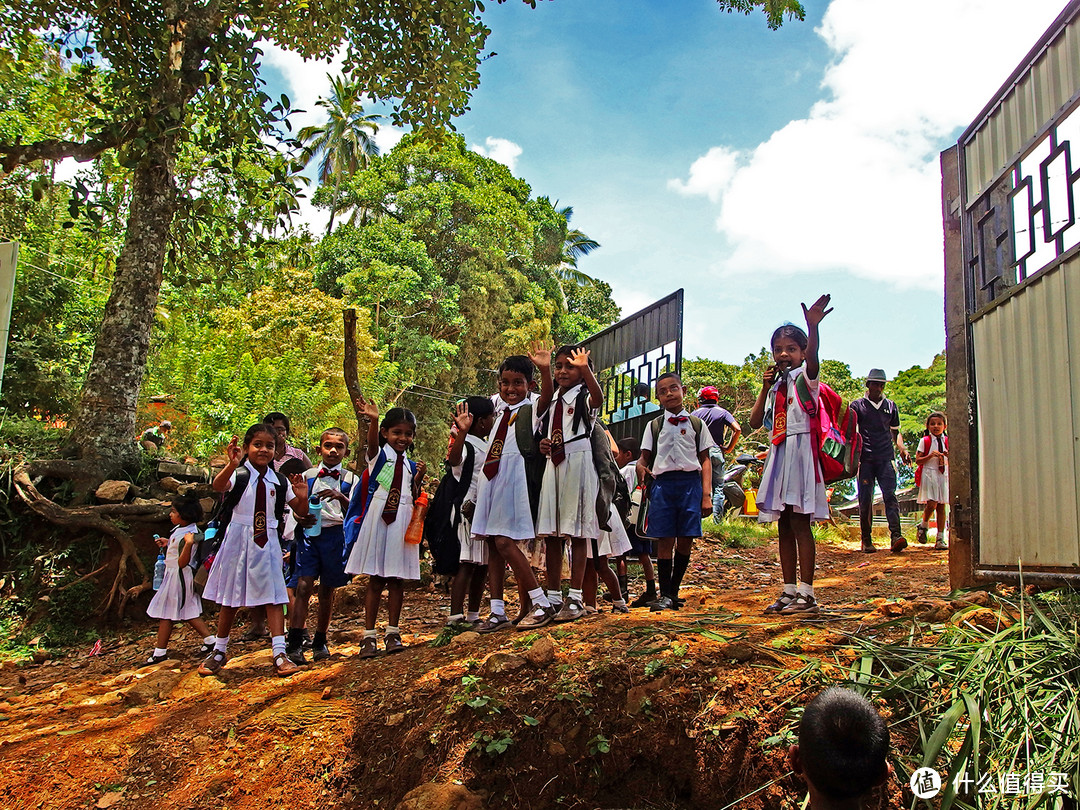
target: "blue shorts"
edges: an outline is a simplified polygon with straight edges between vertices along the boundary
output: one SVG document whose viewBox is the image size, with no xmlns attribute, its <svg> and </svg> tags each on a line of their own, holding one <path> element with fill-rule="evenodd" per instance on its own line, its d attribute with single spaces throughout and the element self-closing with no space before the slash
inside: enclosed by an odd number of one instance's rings
<svg viewBox="0 0 1080 810">
<path fill-rule="evenodd" d="M 305 537 L 297 543 L 296 560 L 294 578 L 307 577 L 318 578 L 323 586 L 334 588 L 348 584 L 352 577 L 345 573 L 344 546 L 344 536 L 343 527 L 339 526 L 323 527 L 319 535 L 313 538 Z"/>
<path fill-rule="evenodd" d="M 680 471 L 665 473 L 654 479 L 649 491 L 647 535 L 652 538 L 685 537 L 701 537 L 701 528 L 703 492 L 700 471 Z"/>
<path fill-rule="evenodd" d="M 638 532 L 635 526 L 627 526 L 627 533 L 631 546 L 631 550 L 626 555 L 638 557 L 644 554 L 654 555 L 654 541 L 647 537 L 642 537 Z"/>
</svg>

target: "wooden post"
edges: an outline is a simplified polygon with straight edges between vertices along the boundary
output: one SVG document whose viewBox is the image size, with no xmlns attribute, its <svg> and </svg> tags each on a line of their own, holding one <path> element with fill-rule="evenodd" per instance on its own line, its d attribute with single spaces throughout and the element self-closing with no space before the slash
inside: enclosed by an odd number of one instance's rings
<svg viewBox="0 0 1080 810">
<path fill-rule="evenodd" d="M 949 520 L 949 566 L 950 588 L 955 589 L 974 586 L 975 553 L 977 534 L 977 478 L 972 468 L 976 456 L 972 445 L 977 439 L 973 402 L 974 398 L 973 363 L 968 320 L 962 224 L 964 214 L 961 190 L 960 147 L 954 146 L 940 154 L 942 182 L 942 212 L 944 237 L 947 416 L 950 427 L 949 480 L 951 502 Z"/>
<path fill-rule="evenodd" d="M 356 438 L 354 444 L 355 449 L 353 455 L 354 465 L 361 469 L 366 462 L 367 420 L 363 414 L 360 405 L 363 397 L 358 378 L 356 335 L 356 311 L 352 308 L 343 310 L 344 340 L 343 374 L 346 388 L 353 406 L 357 422 Z"/>
</svg>

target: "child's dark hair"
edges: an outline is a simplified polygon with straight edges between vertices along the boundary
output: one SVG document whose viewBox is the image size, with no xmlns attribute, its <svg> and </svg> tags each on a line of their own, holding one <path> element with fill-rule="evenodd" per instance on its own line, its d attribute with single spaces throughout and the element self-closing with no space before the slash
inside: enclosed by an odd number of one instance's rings
<svg viewBox="0 0 1080 810">
<path fill-rule="evenodd" d="M 303 474 L 307 471 L 308 467 L 300 458 L 290 457 L 281 464 L 277 471 L 280 476 L 290 476 L 299 474 Z"/>
<path fill-rule="evenodd" d="M 283 421 L 285 427 L 286 433 L 291 433 L 291 425 L 288 416 L 281 412 L 270 412 L 263 417 L 263 421 L 265 424 L 273 426 L 274 422 L 279 421 Z"/>
<path fill-rule="evenodd" d="M 803 350 L 807 349 L 808 341 L 808 337 L 804 330 L 794 324 L 786 323 L 776 329 L 772 335 L 770 342 L 770 349 L 774 346 L 777 340 L 783 337 L 792 339 Z"/>
<path fill-rule="evenodd" d="M 806 778 L 826 797 L 837 800 L 859 797 L 881 781 L 886 770 L 890 739 L 888 727 L 872 704 L 856 692 L 838 687 L 830 687 L 817 695 L 805 708 L 799 730 L 799 755 Z"/>
<path fill-rule="evenodd" d="M 571 357 L 573 352 L 574 352 L 585 347 L 580 344 L 565 344 L 558 347 L 552 356 L 553 361 L 560 356 Z M 589 368 L 593 368 L 591 354 L 588 359 Z"/>
<path fill-rule="evenodd" d="M 277 438 L 277 433 L 270 423 L 264 422 L 253 424 L 248 428 L 243 439 L 243 448 L 246 449 L 258 434 L 265 433 L 271 436 L 276 442 Z"/>
<path fill-rule="evenodd" d="M 524 376 L 527 382 L 531 382 L 534 374 L 534 365 L 530 358 L 524 355 L 514 355 L 506 358 L 500 365 L 497 372 L 500 376 L 505 371 L 520 373 Z"/>
<path fill-rule="evenodd" d="M 947 417 L 942 411 L 932 411 L 927 418 L 925 424 L 924 436 L 930 436 L 929 424 L 930 420 L 936 417 L 941 419 L 945 428 L 944 434 L 947 434 Z"/>
<path fill-rule="evenodd" d="M 320 447 L 327 435 L 336 435 L 342 437 L 347 449 L 349 444 L 349 435 L 342 429 L 336 426 L 325 429 L 320 436 Z"/>
<path fill-rule="evenodd" d="M 392 428 L 402 424 L 407 424 L 412 426 L 415 434 L 417 422 L 414 414 L 410 410 L 398 407 L 388 409 L 379 426 L 380 434 L 380 446 L 385 444 L 386 440 L 382 433 Z"/>
<path fill-rule="evenodd" d="M 658 386 L 664 380 L 670 378 L 676 379 L 681 386 L 682 382 L 680 375 L 674 372 L 668 371 L 658 376 L 655 381 L 655 385 Z"/>
<path fill-rule="evenodd" d="M 620 451 L 631 453 L 632 460 L 637 460 L 640 456 L 640 443 L 638 439 L 634 437 L 627 437 L 622 439 L 618 440 L 617 445 Z"/>
<path fill-rule="evenodd" d="M 179 495 L 172 500 L 171 507 L 176 510 L 184 524 L 199 523 L 204 519 L 204 511 L 200 499 L 192 493 L 185 495 Z"/>
<path fill-rule="evenodd" d="M 494 406 L 489 397 L 469 396 L 465 401 L 469 412 L 474 418 L 474 420 L 483 418 L 494 413 Z"/>
</svg>

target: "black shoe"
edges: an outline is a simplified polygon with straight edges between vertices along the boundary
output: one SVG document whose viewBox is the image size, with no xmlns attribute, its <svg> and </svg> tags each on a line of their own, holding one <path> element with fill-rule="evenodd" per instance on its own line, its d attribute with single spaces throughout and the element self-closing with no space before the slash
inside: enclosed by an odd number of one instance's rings
<svg viewBox="0 0 1080 810">
<path fill-rule="evenodd" d="M 327 645 L 324 643 L 319 646 L 312 646 L 313 661 L 317 662 L 323 660 L 328 659 L 331 655 Z"/>
<path fill-rule="evenodd" d="M 667 596 L 662 596 L 658 599 L 649 605 L 651 612 L 660 612 L 666 610 L 673 610 L 677 609 L 673 600 Z"/>
<path fill-rule="evenodd" d="M 147 660 L 144 662 L 144 666 L 154 665 L 163 662 L 168 659 L 168 654 L 158 655 L 151 653 Z M 211 645 L 211 651 L 213 648 Z"/>
<path fill-rule="evenodd" d="M 678 597 L 673 598 L 674 609 L 677 610 L 682 608 L 685 604 L 685 599 Z"/>
<path fill-rule="evenodd" d="M 307 661 L 305 658 L 303 648 L 286 649 L 285 655 L 292 663 L 298 666 L 307 666 Z"/>
<path fill-rule="evenodd" d="M 653 589 L 648 589 L 631 602 L 629 606 L 632 608 L 636 608 L 647 607 L 657 599 L 658 593 Z"/>
<path fill-rule="evenodd" d="M 313 643 L 312 636 L 306 628 L 303 631 L 303 636 L 302 649 L 312 649 Z"/>
<path fill-rule="evenodd" d="M 864 553 L 873 553 L 877 551 L 877 549 L 872 542 L 868 540 L 863 540 L 861 546 L 861 551 Z"/>
</svg>

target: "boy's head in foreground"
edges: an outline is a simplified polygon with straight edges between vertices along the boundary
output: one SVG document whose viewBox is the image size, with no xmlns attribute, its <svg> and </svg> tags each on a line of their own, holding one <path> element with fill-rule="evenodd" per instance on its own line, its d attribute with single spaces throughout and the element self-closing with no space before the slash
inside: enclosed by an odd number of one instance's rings
<svg viewBox="0 0 1080 810">
<path fill-rule="evenodd" d="M 685 389 L 679 376 L 673 372 L 665 372 L 658 377 L 656 383 L 656 397 L 661 406 L 666 410 L 672 413 L 677 413 L 682 410 L 685 393 Z"/>
<path fill-rule="evenodd" d="M 830 687 L 817 695 L 806 707 L 800 725 L 798 743 L 790 748 L 789 757 L 792 769 L 806 780 L 810 795 L 810 807 L 819 810 L 826 808 L 858 807 L 860 798 L 872 788 L 884 782 L 891 772 L 888 756 L 890 737 L 888 727 L 875 708 L 862 696 L 848 689 Z"/>
</svg>

